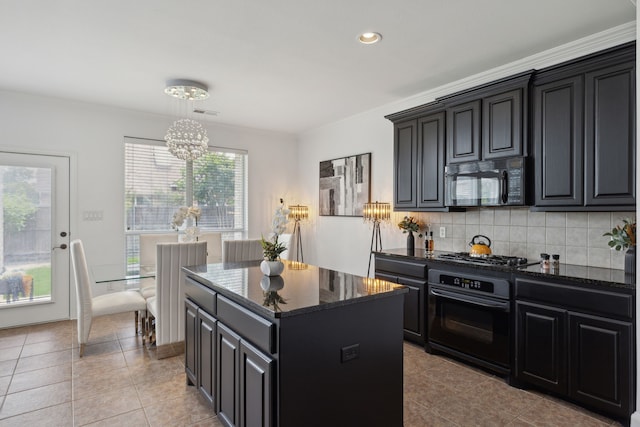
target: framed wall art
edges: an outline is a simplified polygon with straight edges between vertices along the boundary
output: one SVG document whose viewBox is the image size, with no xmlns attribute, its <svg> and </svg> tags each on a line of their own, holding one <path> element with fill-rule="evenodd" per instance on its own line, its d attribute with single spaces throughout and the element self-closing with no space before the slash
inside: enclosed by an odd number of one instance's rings
<svg viewBox="0 0 640 427">
<path fill-rule="evenodd" d="M 321 161 L 319 175 L 319 216 L 363 216 L 363 205 L 369 201 L 370 197 L 371 165 L 371 153 L 366 153 L 325 161 Z"/>
</svg>

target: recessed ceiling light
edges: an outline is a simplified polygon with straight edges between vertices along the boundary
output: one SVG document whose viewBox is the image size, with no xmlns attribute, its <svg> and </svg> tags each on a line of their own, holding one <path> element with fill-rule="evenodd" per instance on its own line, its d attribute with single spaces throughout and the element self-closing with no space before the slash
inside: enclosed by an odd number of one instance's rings
<svg viewBox="0 0 640 427">
<path fill-rule="evenodd" d="M 366 32 L 359 35 L 358 40 L 363 44 L 373 44 L 379 42 L 382 38 L 381 34 L 374 32 Z"/>
</svg>

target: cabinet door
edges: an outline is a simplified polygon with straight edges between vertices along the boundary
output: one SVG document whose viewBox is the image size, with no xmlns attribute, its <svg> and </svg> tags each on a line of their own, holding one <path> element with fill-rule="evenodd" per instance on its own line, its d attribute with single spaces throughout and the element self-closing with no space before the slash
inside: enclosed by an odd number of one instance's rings
<svg viewBox="0 0 640 427">
<path fill-rule="evenodd" d="M 185 299 L 185 369 L 187 377 L 187 385 L 198 385 L 197 377 L 198 373 L 197 368 L 197 312 L 198 306 L 188 299 Z"/>
<path fill-rule="evenodd" d="M 623 322 L 592 316 L 570 313 L 569 318 L 570 329 L 569 366 L 569 396 L 579 401 L 614 414 L 627 417 L 631 413 L 633 392 L 632 367 L 634 353 L 632 341 L 633 327 L 630 322 Z"/>
<path fill-rule="evenodd" d="M 582 206 L 584 201 L 583 172 L 584 159 L 583 154 L 583 80 L 581 75 L 534 87 L 534 138 L 536 206 Z"/>
<path fill-rule="evenodd" d="M 444 127 L 445 123 L 445 118 L 444 113 L 439 113 L 418 119 L 417 154 L 419 161 L 418 167 L 417 204 L 417 208 L 439 208 L 444 207 L 444 177 L 445 155 L 445 131 Z"/>
<path fill-rule="evenodd" d="M 416 203 L 417 187 L 417 167 L 418 163 L 416 137 L 417 139 L 416 130 L 417 123 L 415 120 L 403 122 L 394 125 L 394 208 L 414 208 L 418 205 Z"/>
<path fill-rule="evenodd" d="M 403 277 L 398 277 L 398 283 L 407 286 L 409 292 L 404 297 L 404 338 L 422 344 L 426 343 L 426 334 L 425 314 L 426 306 L 426 282 L 411 279 Z"/>
<path fill-rule="evenodd" d="M 216 374 L 218 379 L 216 404 L 218 412 L 218 419 L 226 426 L 239 426 L 239 367 L 240 337 L 222 323 L 218 321 L 216 335 L 217 354 L 216 363 Z"/>
<path fill-rule="evenodd" d="M 480 100 L 470 102 L 447 108 L 446 115 L 447 129 L 446 139 L 447 141 L 446 148 L 447 164 L 480 160 L 481 155 L 480 150 L 481 125 L 480 124 Z"/>
<path fill-rule="evenodd" d="M 216 339 L 216 320 L 201 309 L 199 309 L 197 320 L 198 334 L 197 369 L 198 387 L 200 392 L 210 405 L 215 407 L 215 395 L 216 375 L 215 371 Z"/>
<path fill-rule="evenodd" d="M 483 98 L 482 103 L 482 124 L 483 136 L 482 141 L 483 159 L 491 159 L 514 156 L 521 156 L 523 152 L 523 90 L 522 88 Z"/>
<path fill-rule="evenodd" d="M 635 62 L 629 62 L 585 74 L 585 109 L 586 131 L 585 135 L 586 157 L 586 205 L 635 205 L 635 166 L 636 162 L 635 145 Z"/>
<path fill-rule="evenodd" d="M 518 302 L 516 302 L 516 379 L 536 385 L 551 391 L 566 394 L 567 390 L 566 351 L 566 311 L 550 307 Z"/>
<path fill-rule="evenodd" d="M 395 283 L 403 284 L 408 287 L 409 292 L 404 295 L 403 321 L 404 339 L 423 344 L 426 342 L 426 326 L 425 321 L 426 299 L 425 288 L 427 282 L 413 279 L 405 277 L 376 272 L 375 277 L 384 280 Z"/>
<path fill-rule="evenodd" d="M 275 412 L 273 406 L 275 361 L 271 358 L 244 341 L 240 342 L 240 425 L 244 427 L 269 427 L 275 424 L 273 419 Z"/>
</svg>

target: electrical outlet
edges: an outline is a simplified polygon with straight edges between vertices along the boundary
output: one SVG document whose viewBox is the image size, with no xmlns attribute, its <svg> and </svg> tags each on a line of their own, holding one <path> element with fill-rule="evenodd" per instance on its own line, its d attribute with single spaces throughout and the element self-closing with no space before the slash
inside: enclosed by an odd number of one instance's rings
<svg viewBox="0 0 640 427">
<path fill-rule="evenodd" d="M 439 230 L 439 234 L 440 238 L 445 238 L 446 236 L 446 227 L 440 227 Z"/>
<path fill-rule="evenodd" d="M 341 348 L 341 362 L 344 363 L 359 358 L 359 354 L 360 350 L 359 348 L 359 344 L 355 344 Z"/>
</svg>

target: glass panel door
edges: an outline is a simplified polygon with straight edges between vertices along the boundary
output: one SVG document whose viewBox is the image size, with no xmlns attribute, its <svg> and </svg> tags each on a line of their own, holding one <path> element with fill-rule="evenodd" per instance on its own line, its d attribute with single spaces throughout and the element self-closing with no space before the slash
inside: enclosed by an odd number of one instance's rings
<svg viewBox="0 0 640 427">
<path fill-rule="evenodd" d="M 67 248 L 69 241 L 69 157 L 0 152 L 0 221 L 3 225 L 0 235 L 0 328 L 69 318 L 70 279 L 69 274 L 69 252 Z"/>
</svg>

